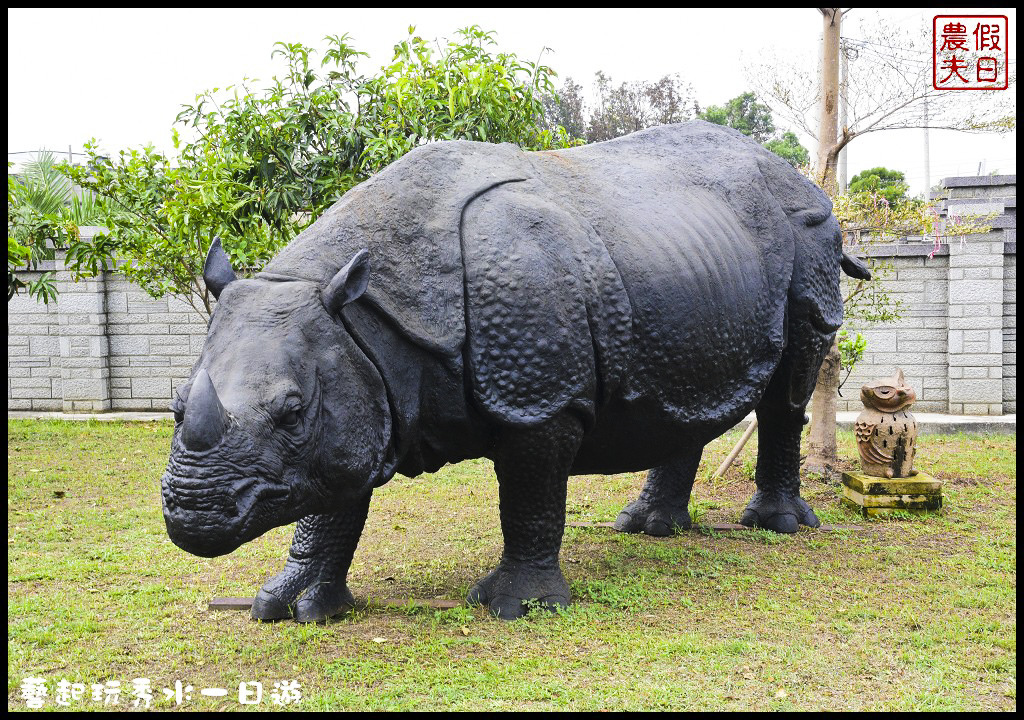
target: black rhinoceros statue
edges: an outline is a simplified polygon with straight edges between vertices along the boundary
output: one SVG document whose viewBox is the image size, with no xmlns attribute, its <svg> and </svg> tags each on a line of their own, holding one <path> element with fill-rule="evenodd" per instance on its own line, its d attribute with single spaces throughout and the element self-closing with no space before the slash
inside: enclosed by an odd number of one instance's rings
<svg viewBox="0 0 1024 720">
<path fill-rule="evenodd" d="M 499 483 L 504 550 L 495 570 L 474 585 L 467 598 L 507 620 L 523 615 L 530 601 L 565 607 L 570 593 L 558 561 L 564 527 L 567 475 L 650 470 L 644 489 L 616 520 L 619 531 L 665 535 L 690 526 L 688 502 L 703 446 L 755 410 L 759 421 L 756 490 L 740 522 L 785 533 L 820 523 L 799 492 L 799 445 L 805 410 L 822 360 L 842 319 L 839 272 L 866 276 L 864 265 L 843 254 L 839 229 L 826 196 L 781 159 L 732 129 L 696 122 L 654 128 L 607 142 L 559 151 L 525 152 L 514 146 L 458 141 L 423 145 L 349 192 L 252 279 L 237 279 L 218 240 L 209 251 L 204 277 L 218 301 L 199 360 L 174 399 L 176 426 L 161 491 L 169 538 L 182 549 L 204 557 L 225 554 L 274 527 L 298 521 L 286 567 L 259 590 L 251 610 L 254 618 L 322 621 L 353 603 L 345 579 L 368 512 L 371 493 L 398 473 L 413 476 L 468 458 L 492 458 Z"/>
</svg>

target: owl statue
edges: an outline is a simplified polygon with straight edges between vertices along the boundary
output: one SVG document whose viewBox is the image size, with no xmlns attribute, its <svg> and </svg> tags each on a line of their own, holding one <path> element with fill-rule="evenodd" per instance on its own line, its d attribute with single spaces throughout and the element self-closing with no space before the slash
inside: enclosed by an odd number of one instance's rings
<svg viewBox="0 0 1024 720">
<path fill-rule="evenodd" d="M 916 400 L 916 392 L 906 384 L 902 371 L 898 369 L 895 376 L 869 382 L 861 388 L 861 399 L 865 407 L 855 422 L 855 433 L 863 472 L 870 476 L 890 478 L 908 477 L 913 474 L 912 470 L 917 432 L 916 421 L 908 409 Z"/>
</svg>

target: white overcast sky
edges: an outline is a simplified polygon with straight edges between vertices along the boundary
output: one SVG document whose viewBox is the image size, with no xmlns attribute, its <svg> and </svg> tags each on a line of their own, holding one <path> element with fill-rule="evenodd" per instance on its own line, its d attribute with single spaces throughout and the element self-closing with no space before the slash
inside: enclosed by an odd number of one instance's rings
<svg viewBox="0 0 1024 720">
<path fill-rule="evenodd" d="M 589 90 L 595 71 L 602 70 L 616 81 L 653 80 L 674 72 L 693 85 L 700 105 L 721 104 L 748 89 L 743 65 L 754 64 L 764 48 L 816 63 L 821 25 L 816 9 L 710 10 L 548 10 L 400 9 L 112 10 L 8 9 L 8 160 L 25 158 L 14 153 L 42 148 L 79 152 L 87 138 L 96 137 L 108 151 L 150 143 L 168 151 L 172 123 L 181 106 L 204 90 L 239 82 L 244 76 L 266 79 L 283 72 L 282 61 L 269 58 L 275 41 L 301 42 L 322 49 L 324 35 L 349 33 L 356 48 L 370 53 L 359 68 L 369 74 L 391 59 L 391 47 L 406 36 L 410 23 L 426 39 L 452 37 L 456 29 L 473 23 L 497 32 L 498 47 L 533 62 L 547 48 L 542 60 L 564 78 L 569 75 Z M 931 179 L 977 172 L 979 162 L 985 162 L 985 172 L 1016 173 L 1015 133 L 998 136 L 931 132 Z M 878 164 L 906 172 L 914 195 L 923 191 L 924 139 L 919 129 L 874 133 L 855 140 L 849 147 L 849 175 Z M 889 9 L 879 11 L 883 24 L 911 28 L 929 27 L 936 13 L 989 13 L 1009 16 L 1010 60 L 1015 62 L 1015 10 Z M 855 9 L 846 16 L 844 34 L 854 37 L 858 16 L 874 17 L 876 11 Z M 972 102 L 974 93 L 963 92 L 965 104 Z M 812 139 L 802 138 L 813 154 Z"/>
</svg>

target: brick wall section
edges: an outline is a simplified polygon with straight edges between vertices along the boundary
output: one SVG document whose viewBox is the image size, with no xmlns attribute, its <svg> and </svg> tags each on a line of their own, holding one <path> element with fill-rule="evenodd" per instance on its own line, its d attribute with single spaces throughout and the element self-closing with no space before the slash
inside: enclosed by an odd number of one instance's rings
<svg viewBox="0 0 1024 720">
<path fill-rule="evenodd" d="M 63 407 L 63 392 L 61 370 L 60 334 L 57 305 L 41 305 L 23 293 L 8 301 L 8 409 L 47 411 L 61 411 Z M 24 273 L 23 278 L 28 281 L 35 281 L 41 273 Z M 52 262 L 40 270 L 53 270 Z"/>
<path fill-rule="evenodd" d="M 1015 256 L 1015 240 L 1007 243 L 1008 249 L 1004 257 L 1004 270 L 1003 309 L 1004 313 L 1003 334 L 1003 413 L 1016 414 L 1016 335 Z"/>
<path fill-rule="evenodd" d="M 105 275 L 88 281 L 72 282 L 70 273 L 64 269 L 63 256 L 58 256 L 56 263 L 57 290 L 60 294 L 57 306 L 62 394 L 62 408 L 64 412 L 101 412 L 111 410 L 110 385 L 110 346 L 107 331 L 107 284 Z"/>
<path fill-rule="evenodd" d="M 945 244 L 930 258 L 934 246 L 930 243 L 873 246 L 868 254 L 892 265 L 893 269 L 882 283 L 882 288 L 901 304 L 901 320 L 896 324 L 860 328 L 853 326 L 852 331 L 860 331 L 867 341 L 865 355 L 843 386 L 839 404 L 841 410 L 860 410 L 863 406 L 859 399 L 859 388 L 869 380 L 892 375 L 897 367 L 902 368 L 907 380 L 917 393 L 918 401 L 914 408 L 922 412 L 947 412 L 949 403 L 948 392 L 948 293 L 949 249 Z M 844 278 L 844 289 L 848 290 L 854 281 Z"/>
<path fill-rule="evenodd" d="M 947 215 L 997 213 L 996 217 L 986 223 L 993 229 L 987 234 L 969 236 L 963 243 L 954 243 L 951 249 L 950 284 L 950 412 L 964 414 L 1003 414 L 1004 298 L 1004 258 L 1008 234 L 1015 236 L 1015 175 L 999 176 L 951 178 L 942 181 L 947 193 L 944 208 Z"/>
<path fill-rule="evenodd" d="M 206 333 L 206 318 L 182 300 L 168 296 L 157 300 L 119 276 L 108 277 L 108 329 L 111 349 L 110 388 L 113 410 L 166 410 L 174 389 L 188 377 L 201 349 Z"/>
<path fill-rule="evenodd" d="M 885 286 L 903 303 L 903 317 L 898 324 L 862 329 L 868 341 L 866 355 L 844 386 L 839 409 L 860 410 L 859 387 L 868 380 L 889 375 L 899 366 L 918 393 L 918 411 L 964 414 L 1016 413 L 1015 175 L 945 179 L 945 211 L 953 214 L 999 212 L 990 232 L 934 248 L 930 239 L 871 247 L 870 254 L 885 256 L 895 267 Z M 58 271 L 59 303 L 48 307 L 21 295 L 8 302 L 8 408 L 14 410 L 165 410 L 177 385 L 188 378 L 206 337 L 206 318 L 184 301 L 168 297 L 156 300 L 118 275 L 109 274 L 88 283 L 71 283 L 58 263 L 44 268 Z"/>
<path fill-rule="evenodd" d="M 74 283 L 63 269 L 59 252 L 56 261 L 41 266 L 40 271 L 55 270 L 59 295 L 58 302 L 48 307 L 21 294 L 8 302 L 8 409 L 17 410 L 96 412 L 115 410 L 166 410 L 176 386 L 188 378 L 205 340 L 207 319 L 186 302 L 169 296 L 156 300 L 118 274 L 108 273 L 89 281 Z M 89 236 L 96 229 L 82 228 L 83 236 Z M 40 273 L 25 273 L 25 278 L 35 279 Z"/>
<path fill-rule="evenodd" d="M 1002 415 L 1003 307 L 1003 242 L 989 240 L 987 236 L 969 236 L 964 244 L 952 243 L 950 250 L 949 308 L 949 392 L 950 412 L 957 414 Z"/>
</svg>

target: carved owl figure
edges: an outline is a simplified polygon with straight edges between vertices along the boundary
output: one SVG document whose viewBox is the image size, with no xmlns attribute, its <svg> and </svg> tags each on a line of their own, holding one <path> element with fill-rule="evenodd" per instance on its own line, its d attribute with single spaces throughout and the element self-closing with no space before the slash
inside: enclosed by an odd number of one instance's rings
<svg viewBox="0 0 1024 720">
<path fill-rule="evenodd" d="M 916 447 L 917 427 L 915 419 L 908 409 L 916 400 L 916 392 L 907 385 L 902 370 L 898 369 L 893 377 L 875 380 L 867 383 L 861 388 L 861 399 L 865 407 L 855 422 L 855 433 L 863 471 L 867 475 L 890 478 L 911 476 Z"/>
</svg>

